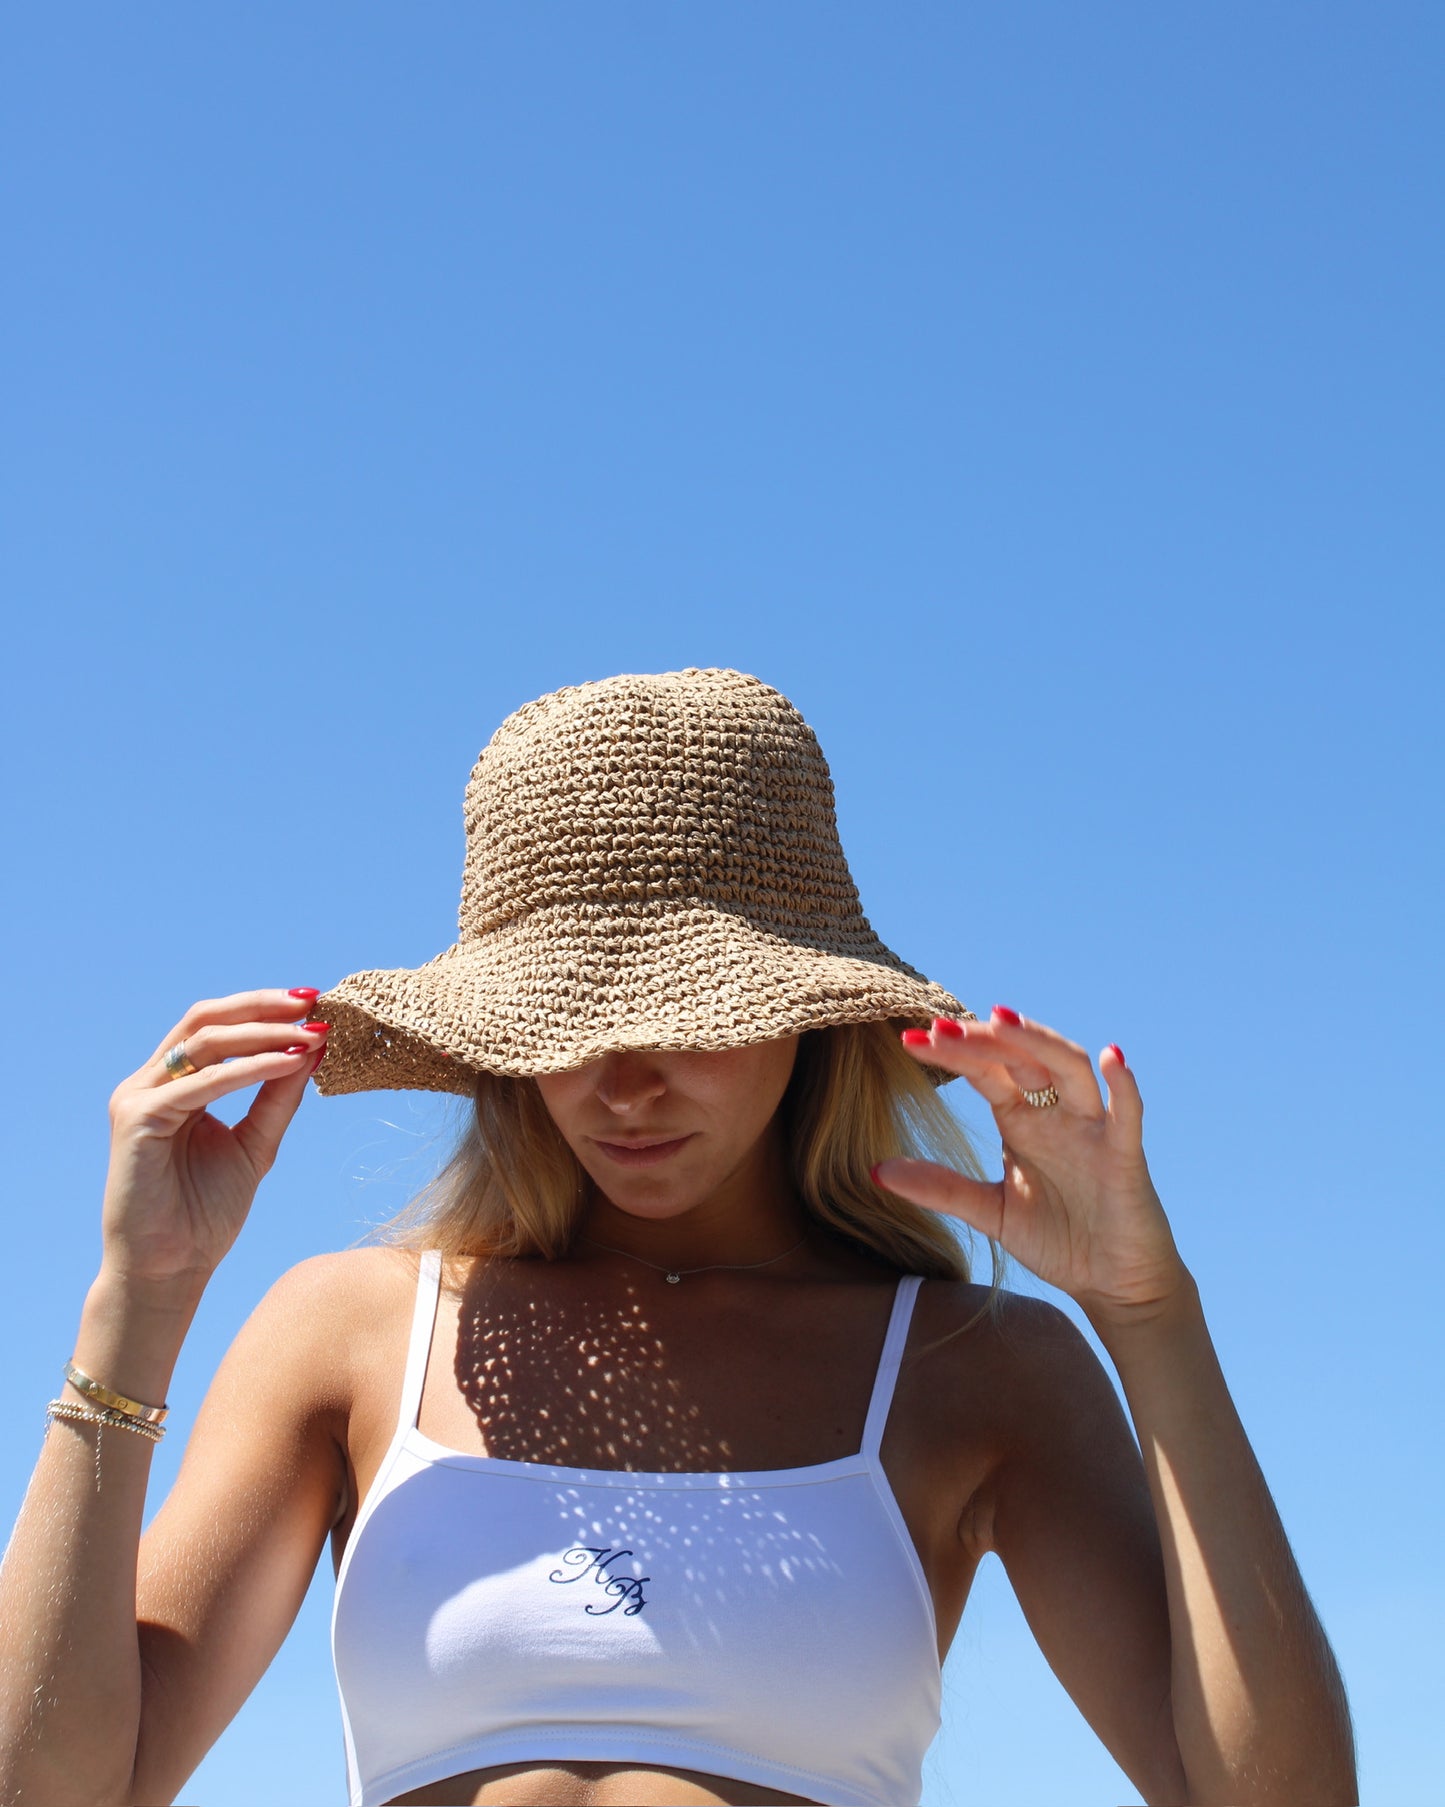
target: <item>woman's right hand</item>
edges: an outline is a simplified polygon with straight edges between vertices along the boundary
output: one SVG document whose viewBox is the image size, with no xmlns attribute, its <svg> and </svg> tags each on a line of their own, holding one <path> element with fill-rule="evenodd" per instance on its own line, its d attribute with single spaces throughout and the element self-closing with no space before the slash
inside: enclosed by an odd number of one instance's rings
<svg viewBox="0 0 1445 1807">
<path fill-rule="evenodd" d="M 112 1147 L 103 1208 L 103 1268 L 127 1284 L 167 1292 L 200 1292 L 234 1242 L 325 1047 L 326 1025 L 296 1026 L 315 1002 L 316 991 L 300 988 L 247 992 L 194 1005 L 143 1067 L 119 1086 L 111 1097 Z M 246 1115 L 231 1128 L 209 1114 L 208 1105 L 259 1082 L 260 1088 Z M 163 1063 L 166 1053 L 180 1042 L 197 1072 L 172 1080 Z"/>
</svg>

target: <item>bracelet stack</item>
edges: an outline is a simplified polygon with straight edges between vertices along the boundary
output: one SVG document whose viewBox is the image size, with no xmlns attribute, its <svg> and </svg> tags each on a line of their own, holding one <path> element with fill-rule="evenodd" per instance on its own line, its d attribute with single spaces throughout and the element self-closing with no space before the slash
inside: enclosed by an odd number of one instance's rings
<svg viewBox="0 0 1445 1807">
<path fill-rule="evenodd" d="M 97 1428 L 95 1460 L 97 1491 L 100 1485 L 100 1462 L 101 1442 L 105 1428 L 124 1429 L 154 1444 L 160 1443 L 165 1433 L 164 1423 L 168 1406 L 150 1406 L 112 1391 L 67 1361 L 64 1370 L 65 1380 L 86 1398 L 87 1404 L 65 1399 L 51 1400 L 47 1407 L 47 1421 L 58 1420 L 95 1424 Z"/>
</svg>

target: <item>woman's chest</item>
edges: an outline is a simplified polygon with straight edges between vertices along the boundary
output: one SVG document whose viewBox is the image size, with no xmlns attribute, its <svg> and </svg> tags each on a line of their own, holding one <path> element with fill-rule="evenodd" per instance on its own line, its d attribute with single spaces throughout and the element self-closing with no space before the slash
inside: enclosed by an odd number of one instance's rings
<svg viewBox="0 0 1445 1807">
<path fill-rule="evenodd" d="M 526 1299 L 492 1300 L 483 1312 L 463 1297 L 442 1298 L 407 1462 L 434 1470 L 411 1479 L 406 1528 L 398 1504 L 367 1533 L 405 1568 L 408 1538 L 442 1537 L 453 1563 L 469 1548 L 516 1549 L 495 1577 L 436 1576 L 438 1598 L 471 1602 L 439 1613 L 480 1609 L 485 1587 L 532 1591 L 484 1615 L 490 1624 L 575 1618 L 599 1649 L 664 1627 L 712 1623 L 742 1577 L 752 1577 L 755 1605 L 772 1589 L 792 1612 L 825 1617 L 830 1587 L 872 1616 L 921 1591 L 930 1605 L 940 1661 L 955 1631 L 977 1560 L 957 1531 L 965 1506 L 991 1473 L 993 1438 L 968 1388 L 939 1387 L 938 1365 L 904 1359 L 894 1375 L 881 1358 L 891 1324 L 898 1331 L 893 1286 L 831 1288 L 832 1297 L 800 1297 L 785 1329 L 766 1315 L 715 1308 L 690 1323 L 671 1299 L 667 1317 L 643 1295 L 605 1304 L 564 1294 L 539 1312 Z M 395 1441 L 401 1329 L 382 1328 L 351 1424 L 352 1504 L 338 1537 L 338 1552 Z M 926 1299 L 907 1342 L 919 1348 L 937 1328 L 938 1313 Z"/>
</svg>

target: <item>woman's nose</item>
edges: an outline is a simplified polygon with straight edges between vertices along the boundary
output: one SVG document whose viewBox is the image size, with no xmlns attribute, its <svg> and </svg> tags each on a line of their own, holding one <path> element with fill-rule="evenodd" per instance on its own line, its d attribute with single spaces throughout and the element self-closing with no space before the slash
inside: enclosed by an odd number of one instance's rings
<svg viewBox="0 0 1445 1807">
<path fill-rule="evenodd" d="M 608 1108 L 621 1115 L 656 1101 L 667 1088 L 660 1070 L 643 1055 L 615 1053 L 605 1056 L 597 1084 L 597 1095 Z"/>
</svg>

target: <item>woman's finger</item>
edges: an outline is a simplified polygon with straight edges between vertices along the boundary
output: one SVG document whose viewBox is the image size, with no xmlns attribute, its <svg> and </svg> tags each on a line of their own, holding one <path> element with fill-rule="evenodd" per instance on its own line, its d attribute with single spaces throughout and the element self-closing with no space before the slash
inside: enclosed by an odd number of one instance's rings
<svg viewBox="0 0 1445 1807">
<path fill-rule="evenodd" d="M 1137 1142 L 1142 1136 L 1143 1101 L 1137 1082 L 1118 1046 L 1111 1044 L 1101 1052 L 1099 1064 L 1109 1093 L 1108 1114 L 1111 1121 Z"/>
<path fill-rule="evenodd" d="M 191 1075 L 151 1087 L 130 1089 L 128 1098 L 117 1093 L 113 1106 L 117 1116 L 151 1124 L 173 1134 L 183 1121 L 223 1097 L 261 1082 L 307 1077 L 318 1051 L 315 1045 L 301 1045 L 299 1041 L 286 1049 L 249 1055 L 204 1067 Z"/>
<path fill-rule="evenodd" d="M 1047 1025 L 1032 1019 L 1023 1018 L 1019 1013 L 1005 1006 L 994 1005 L 991 1010 L 988 1025 L 981 1025 L 1021 1046 L 1032 1046 L 1043 1064 L 1058 1068 L 1074 1063 L 1090 1069 L 1090 1057 L 1082 1045 L 1072 1041 Z"/>
<path fill-rule="evenodd" d="M 259 1023 L 249 1021 L 236 1026 L 205 1025 L 172 1046 L 183 1046 L 186 1058 L 193 1067 L 201 1069 L 249 1055 L 282 1051 L 293 1046 L 309 1046 L 316 1050 L 323 1046 L 327 1025 L 309 1024 L 298 1027 L 294 1022 Z M 157 1086 L 177 1083 L 166 1067 L 163 1055 L 152 1062 L 136 1079 L 142 1085 Z"/>
<path fill-rule="evenodd" d="M 194 1003 L 158 1047 L 152 1058 L 158 1060 L 178 1042 L 192 1037 L 203 1027 L 211 1025 L 235 1025 L 250 1022 L 284 1023 L 297 1021 L 307 1015 L 319 994 L 315 988 L 300 987 L 287 990 L 275 988 L 254 990 Z"/>
<path fill-rule="evenodd" d="M 963 1078 L 995 1109 L 1005 1108 L 1017 1099 L 1019 1087 L 1006 1068 L 998 1063 L 996 1050 L 969 1043 L 953 1035 L 943 1019 L 937 1019 L 932 1031 L 906 1030 L 901 1033 L 902 1044 L 928 1064 L 938 1066 Z"/>
<path fill-rule="evenodd" d="M 998 1240 L 1003 1225 L 1004 1183 L 972 1180 L 941 1164 L 903 1157 L 893 1157 L 876 1164 L 871 1173 L 875 1184 L 922 1207 L 960 1218 L 978 1233 Z"/>
<path fill-rule="evenodd" d="M 1044 1025 L 1023 1018 L 1007 1007 L 993 1006 L 988 1027 L 999 1046 L 1001 1058 L 1011 1067 L 1022 1061 L 1032 1063 L 1047 1072 L 1062 1104 L 1078 1114 L 1099 1118 L 1105 1109 L 1092 1062 L 1086 1050 Z M 1043 1089 L 1031 1084 L 1026 1089 Z"/>
<path fill-rule="evenodd" d="M 302 1066 L 300 1072 L 262 1085 L 245 1116 L 235 1124 L 232 1133 L 258 1172 L 265 1173 L 273 1165 L 281 1140 L 295 1115 L 306 1090 L 307 1083 L 317 1063 L 314 1056 Z"/>
<path fill-rule="evenodd" d="M 1081 1070 L 1074 1060 L 1056 1060 L 1052 1045 L 1046 1040 L 1020 1042 L 1003 1031 L 1008 1025 L 956 1023 L 949 1019 L 935 1019 L 930 1031 L 904 1030 L 902 1040 L 917 1056 L 967 1078 L 996 1111 L 1020 1105 L 1023 1091 L 1041 1091 L 1053 1085 L 1065 1109 L 1095 1121 L 1103 1116 L 1103 1102 L 1086 1055 Z"/>
</svg>

